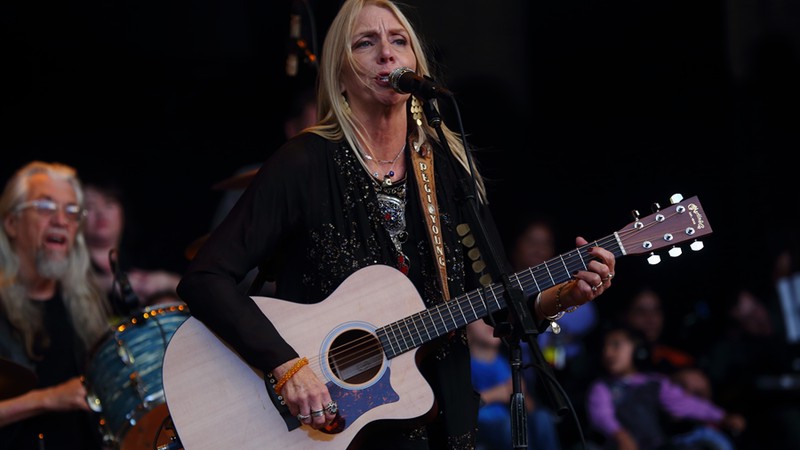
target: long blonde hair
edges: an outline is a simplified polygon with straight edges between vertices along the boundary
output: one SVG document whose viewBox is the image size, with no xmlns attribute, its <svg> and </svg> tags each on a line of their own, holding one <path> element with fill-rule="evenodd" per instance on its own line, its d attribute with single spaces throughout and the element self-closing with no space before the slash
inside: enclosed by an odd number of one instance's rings
<svg viewBox="0 0 800 450">
<path fill-rule="evenodd" d="M 106 298 L 95 282 L 91 270 L 89 254 L 82 229 L 78 229 L 73 248 L 69 251 L 67 272 L 58 280 L 64 302 L 75 330 L 86 350 L 90 349 L 108 329 L 109 309 Z M 19 278 L 20 260 L 14 252 L 4 226 L 0 228 L 0 308 L 14 329 L 21 335 L 26 353 L 32 359 L 38 359 L 35 350 L 37 342 L 46 345 L 50 341 L 44 333 L 41 311 L 28 297 L 27 290 Z M 29 179 L 36 174 L 44 174 L 54 179 L 67 181 L 74 189 L 79 204 L 83 204 L 84 194 L 75 169 L 64 164 L 33 161 L 18 170 L 7 183 L 0 199 L 0 220 L 11 214 L 16 214 L 15 207 L 27 199 L 29 192 Z"/>
<path fill-rule="evenodd" d="M 324 43 L 320 60 L 318 84 L 318 111 L 319 123 L 307 130 L 335 142 L 345 138 L 353 149 L 357 149 L 356 141 L 363 137 L 363 132 L 352 113 L 345 107 L 339 90 L 341 74 L 345 64 L 355 67 L 356 63 L 352 53 L 350 42 L 358 15 L 365 6 L 372 5 L 387 9 L 393 14 L 409 34 L 410 44 L 416 57 L 416 71 L 420 74 L 430 74 L 430 68 L 421 39 L 408 19 L 394 2 L 387 0 L 345 0 L 329 28 Z M 459 135 L 448 128 L 443 122 L 441 127 L 448 145 L 453 155 L 469 173 L 470 170 L 464 146 Z M 424 121 L 419 127 L 422 139 L 439 140 L 435 129 Z M 485 188 L 482 178 L 476 169 L 474 175 L 477 182 L 481 201 L 486 202 Z M 410 114 L 410 98 L 407 108 L 409 126 L 418 127 Z"/>
</svg>

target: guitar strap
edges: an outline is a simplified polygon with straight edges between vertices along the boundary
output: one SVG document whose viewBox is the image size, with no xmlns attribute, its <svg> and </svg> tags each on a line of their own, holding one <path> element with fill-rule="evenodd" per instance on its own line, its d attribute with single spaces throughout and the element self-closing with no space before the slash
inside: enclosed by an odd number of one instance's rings
<svg viewBox="0 0 800 450">
<path fill-rule="evenodd" d="M 446 261 L 442 236 L 441 224 L 439 218 L 439 210 L 435 188 L 433 151 L 428 142 L 418 143 L 412 142 L 413 138 L 409 136 L 409 148 L 413 149 L 411 153 L 412 164 L 416 177 L 421 204 L 426 223 L 434 264 L 438 270 L 439 286 L 445 300 L 449 300 L 449 293 L 446 269 Z"/>
</svg>

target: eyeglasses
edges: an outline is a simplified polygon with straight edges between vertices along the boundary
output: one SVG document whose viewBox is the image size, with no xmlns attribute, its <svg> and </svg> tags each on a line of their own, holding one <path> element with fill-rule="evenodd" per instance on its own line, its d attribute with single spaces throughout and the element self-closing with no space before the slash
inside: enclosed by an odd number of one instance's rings
<svg viewBox="0 0 800 450">
<path fill-rule="evenodd" d="M 43 199 L 39 199 L 21 203 L 14 208 L 15 213 L 31 208 L 35 209 L 36 212 L 42 216 L 49 217 L 55 214 L 59 208 L 59 204 L 53 200 Z M 65 216 L 69 221 L 77 223 L 83 220 L 87 216 L 87 211 L 77 204 L 67 204 L 63 206 L 63 211 Z"/>
</svg>

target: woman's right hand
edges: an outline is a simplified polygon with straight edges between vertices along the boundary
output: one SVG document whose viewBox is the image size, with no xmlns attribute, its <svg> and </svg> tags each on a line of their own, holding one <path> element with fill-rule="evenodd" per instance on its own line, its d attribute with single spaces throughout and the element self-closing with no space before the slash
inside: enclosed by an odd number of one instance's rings
<svg viewBox="0 0 800 450">
<path fill-rule="evenodd" d="M 310 365 L 305 365 L 298 370 L 287 380 L 280 390 L 280 394 L 284 399 L 291 413 L 297 417 L 303 425 L 308 425 L 315 429 L 321 429 L 329 423 L 336 417 L 335 408 L 327 407 L 333 403 L 328 389 L 318 378 Z M 272 373 L 278 381 L 299 362 L 300 358 L 294 358 L 275 368 Z"/>
</svg>

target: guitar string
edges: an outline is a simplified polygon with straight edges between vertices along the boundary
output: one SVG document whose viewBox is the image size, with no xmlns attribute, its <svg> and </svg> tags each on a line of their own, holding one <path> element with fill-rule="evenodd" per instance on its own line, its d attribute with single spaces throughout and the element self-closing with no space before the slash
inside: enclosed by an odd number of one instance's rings
<svg viewBox="0 0 800 450">
<path fill-rule="evenodd" d="M 466 299 L 471 311 L 470 317 L 478 316 L 476 320 L 488 314 L 488 308 L 483 298 L 478 291 L 484 291 L 482 288 L 458 297 L 455 302 L 450 302 L 422 311 L 411 316 L 378 328 L 385 331 L 387 340 L 392 340 L 389 331 L 397 331 L 400 339 L 395 336 L 394 341 L 404 352 L 419 345 L 407 348 L 400 343 L 415 342 L 414 334 L 420 338 L 423 336 L 416 326 L 417 322 L 414 318 L 426 313 L 435 330 L 448 329 L 448 322 L 443 313 L 443 309 L 448 309 L 451 323 L 456 324 L 450 305 L 454 304 L 459 305 Z M 559 256 L 533 267 L 511 275 L 521 285 L 526 293 L 531 288 L 538 293 L 537 273 L 549 283 L 554 281 L 552 273 L 548 272 L 551 266 L 566 266 L 565 274 L 570 274 L 579 269 L 586 267 L 586 261 L 582 256 L 588 256 L 588 248 L 596 246 L 607 246 L 617 241 L 614 234 L 592 242 Z M 362 360 L 365 356 L 373 357 L 383 353 L 379 338 L 371 333 L 337 347 L 329 350 L 327 356 L 335 356 L 340 366 L 345 366 L 349 363 Z M 663 222 L 653 222 L 645 224 L 641 228 L 623 229 L 616 233 L 624 240 L 629 239 L 630 235 L 639 234 L 648 229 Z M 315 357 L 313 365 L 322 370 L 321 357 Z M 470 297 L 470 293 L 478 293 L 479 302 L 475 303 Z M 639 245 L 649 239 L 631 240 L 632 245 Z M 459 312 L 465 322 L 469 323 L 462 307 Z M 405 322 L 411 321 L 417 333 L 414 333 Z M 365 368 L 372 368 L 380 365 L 381 363 L 369 365 Z M 422 318 L 423 330 L 429 331 Z M 348 356 L 341 356 L 343 348 Z M 438 312 L 438 319 L 432 312 Z M 672 213 L 668 219 L 678 213 Z M 493 293 L 493 297 L 497 300 L 497 295 Z M 627 248 L 633 248 L 630 244 Z"/>
<path fill-rule="evenodd" d="M 565 265 L 572 274 L 571 268 L 581 269 L 585 267 L 584 259 L 580 257 L 582 252 L 586 249 L 598 245 L 607 245 L 616 241 L 615 236 L 610 236 L 587 244 L 578 248 L 576 254 L 558 257 L 549 260 L 534 268 L 530 268 L 515 275 L 518 282 L 521 275 L 523 275 L 527 272 L 531 273 L 531 276 L 535 278 L 535 271 L 543 272 L 539 276 L 543 276 L 547 269 L 546 265 Z M 350 359 L 339 357 L 336 362 L 341 365 L 345 365 L 353 361 L 362 359 L 365 353 L 363 352 L 373 352 L 366 354 L 373 357 L 382 353 L 380 345 L 373 345 L 355 352 L 351 350 L 358 347 L 352 347 L 353 343 L 362 340 L 361 344 L 378 342 L 373 335 L 368 335 L 363 338 L 355 340 L 347 344 L 348 351 Z M 413 320 L 413 317 L 401 320 L 388 325 L 382 328 L 387 330 L 391 330 L 395 327 L 398 332 L 401 339 L 395 338 L 395 342 L 402 348 L 401 342 L 404 343 L 410 338 L 414 342 L 414 337 L 404 331 L 404 328 L 408 329 L 408 326 L 402 327 L 401 324 L 404 321 Z M 486 309 L 485 302 L 481 299 L 481 303 L 484 303 L 482 308 L 480 304 L 476 304 L 467 296 L 468 303 L 473 312 L 470 316 L 484 317 L 488 310 Z M 441 325 L 446 331 L 447 327 L 446 320 L 443 316 L 441 308 L 434 308 L 430 311 L 437 310 L 441 320 L 438 322 L 436 316 L 432 314 L 430 316 L 432 323 L 438 331 Z M 625 230 L 618 233 L 624 236 L 629 234 L 642 232 L 644 228 L 639 229 Z M 526 288 L 532 287 L 536 284 L 535 280 L 532 282 L 526 282 L 520 283 Z M 456 326 L 455 320 L 453 317 L 452 310 L 450 310 L 450 320 Z M 475 314 L 475 305 L 479 306 L 480 314 Z M 466 318 L 462 309 L 461 313 L 465 322 L 469 322 Z M 334 349 L 328 353 L 333 354 L 339 349 Z M 380 364 L 371 364 L 369 368 L 376 366 Z M 416 335 L 422 337 L 418 329 Z M 387 331 L 387 339 L 391 338 Z M 548 278 L 553 278 L 549 275 Z M 409 328 L 409 333 L 412 333 Z"/>
<path fill-rule="evenodd" d="M 372 335 L 368 335 L 363 338 L 355 340 L 347 344 L 347 349 L 353 349 L 352 344 L 360 340 L 364 342 L 357 345 L 362 345 L 365 343 L 373 343 L 378 342 L 378 345 L 369 346 L 359 352 L 355 352 L 349 351 L 351 359 L 341 357 L 336 362 L 342 365 L 363 358 L 365 352 L 373 352 L 366 355 L 376 356 L 382 352 L 380 344 L 376 337 Z M 579 268 L 586 267 L 582 259 L 578 263 L 580 252 L 587 248 L 597 245 L 603 245 L 600 243 L 605 241 L 606 245 L 617 240 L 612 235 L 577 248 L 577 254 L 572 256 L 567 255 L 567 261 L 565 266 Z M 414 341 L 413 335 L 405 333 L 404 328 L 408 329 L 408 326 L 402 328 L 401 323 L 404 321 L 413 320 L 413 316 L 393 323 L 381 328 L 388 330 L 396 327 L 396 331 L 399 331 L 399 335 L 402 339 L 395 338 L 395 342 L 402 348 L 401 342 L 405 343 L 410 339 Z M 561 261 L 562 257 L 557 257 L 543 263 L 538 266 L 523 271 L 515 275 L 519 281 L 520 275 L 526 272 L 532 272 L 539 268 L 540 272 L 547 269 L 541 267 L 547 264 L 557 264 L 562 265 Z M 430 315 L 431 320 L 436 329 L 440 329 L 440 324 L 446 331 L 447 327 L 446 320 L 442 314 L 441 308 L 432 308 L 430 311 L 438 310 L 441 321 L 437 321 L 436 315 Z M 651 225 L 647 225 L 642 228 L 638 229 L 623 230 L 617 233 L 625 237 L 631 234 L 640 233 Z M 468 293 L 466 300 L 469 300 L 470 309 L 474 311 L 475 303 L 470 299 Z M 484 304 L 484 308 L 478 308 L 482 311 L 477 318 L 484 317 L 486 312 L 485 303 L 481 300 Z M 535 280 L 533 283 L 529 282 L 520 283 L 527 288 L 536 285 Z M 451 310 L 450 313 L 451 322 L 455 325 L 455 321 Z M 332 349 L 329 354 L 333 354 L 340 349 Z M 381 364 L 372 364 L 369 368 L 374 367 Z M 422 337 L 418 329 L 416 335 Z M 461 309 L 461 315 L 465 316 L 464 312 Z M 643 243 L 646 240 L 642 240 L 637 243 Z M 392 337 L 387 334 L 387 340 Z M 409 328 L 408 333 L 413 333 Z M 476 315 L 474 313 L 470 315 L 472 317 Z M 469 321 L 464 317 L 465 322 Z"/>
</svg>

